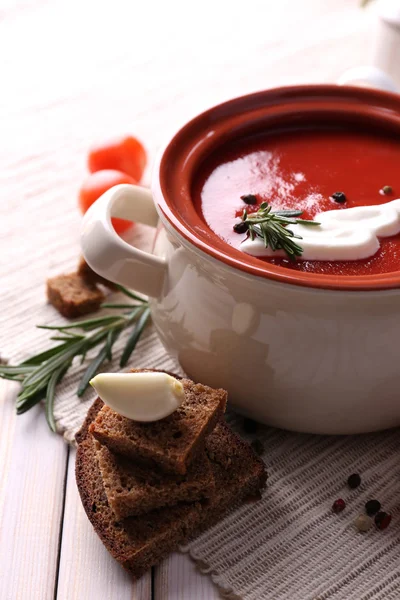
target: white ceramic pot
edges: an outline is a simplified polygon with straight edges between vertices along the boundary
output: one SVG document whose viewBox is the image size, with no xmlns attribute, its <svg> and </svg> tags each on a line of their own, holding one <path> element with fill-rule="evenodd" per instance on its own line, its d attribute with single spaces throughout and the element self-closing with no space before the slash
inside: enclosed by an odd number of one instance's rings
<svg viewBox="0 0 400 600">
<path fill-rule="evenodd" d="M 201 115 L 180 130 L 161 155 L 154 172 L 152 191 L 128 185 L 117 186 L 102 196 L 85 215 L 82 232 L 82 251 L 89 265 L 102 276 L 150 295 L 153 322 L 167 350 L 177 356 L 183 368 L 191 378 L 213 386 L 228 389 L 230 404 L 243 414 L 268 424 L 297 431 L 339 434 L 373 431 L 400 425 L 400 403 L 398 397 L 400 374 L 397 346 L 400 335 L 400 275 L 338 278 L 305 274 L 275 266 L 267 273 L 257 269 L 257 260 L 250 266 L 229 247 L 219 247 L 205 225 L 196 220 L 190 201 L 188 182 L 196 164 L 230 132 L 247 131 L 249 124 L 243 115 L 256 113 L 256 121 L 269 124 L 303 114 L 311 118 L 320 114 L 323 106 L 332 118 L 348 119 L 355 97 L 359 100 L 350 119 L 386 119 L 389 105 L 398 109 L 397 124 L 400 129 L 400 100 L 389 94 L 336 86 L 303 86 L 270 91 L 230 102 Z M 152 255 L 129 246 L 112 230 L 111 215 L 159 227 Z M 175 187 L 167 178 L 173 170 L 177 179 Z M 378 101 L 382 107 L 382 115 L 376 113 Z M 186 170 L 188 179 L 179 175 Z"/>
</svg>

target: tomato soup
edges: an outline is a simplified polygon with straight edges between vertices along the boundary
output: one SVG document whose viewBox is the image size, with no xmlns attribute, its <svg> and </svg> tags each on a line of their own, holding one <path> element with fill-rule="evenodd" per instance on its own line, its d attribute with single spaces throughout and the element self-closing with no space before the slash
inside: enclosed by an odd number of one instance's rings
<svg viewBox="0 0 400 600">
<path fill-rule="evenodd" d="M 227 145 L 209 157 L 201 167 L 194 182 L 192 193 L 195 207 L 210 229 L 222 239 L 239 250 L 245 235 L 234 232 L 233 226 L 246 208 L 251 211 L 257 210 L 262 201 L 266 201 L 272 206 L 272 210 L 293 209 L 302 210 L 304 219 L 311 219 L 322 211 L 383 204 L 400 197 L 400 141 L 398 137 L 367 132 L 325 128 L 327 129 L 289 131 L 257 136 Z M 297 270 L 323 274 L 346 275 L 364 275 L 386 273 L 400 270 L 400 235 L 380 239 L 380 248 L 374 255 L 365 260 L 339 261 L 316 261 L 297 259 L 294 263 L 285 258 L 264 257 L 257 259 Z M 251 193 L 257 197 L 257 205 L 247 206 L 240 197 Z M 331 196 L 337 192 L 343 192 L 346 199 L 343 203 L 336 202 Z"/>
</svg>

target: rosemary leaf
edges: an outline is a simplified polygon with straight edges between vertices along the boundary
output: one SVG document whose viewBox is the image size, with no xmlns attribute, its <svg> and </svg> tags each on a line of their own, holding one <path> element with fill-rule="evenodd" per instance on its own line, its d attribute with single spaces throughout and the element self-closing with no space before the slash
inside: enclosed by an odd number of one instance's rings
<svg viewBox="0 0 400 600">
<path fill-rule="evenodd" d="M 121 318 L 117 315 L 106 315 L 108 316 L 99 317 L 85 320 L 73 323 L 73 324 L 61 326 L 50 326 L 40 325 L 36 327 L 40 329 L 55 330 L 61 332 L 70 329 L 82 329 L 86 331 L 96 328 L 102 325 L 107 325 L 113 323 Z"/>
<path fill-rule="evenodd" d="M 74 336 L 73 338 L 66 336 L 59 335 L 57 336 L 53 336 L 49 338 L 50 340 L 54 341 L 58 341 L 69 342 L 73 341 L 77 339 L 82 339 L 85 337 L 83 336 Z"/>
<path fill-rule="evenodd" d="M 82 365 L 86 357 L 86 355 L 89 350 L 97 345 L 107 337 L 109 329 L 104 328 L 87 338 L 81 352 L 81 359 L 80 364 Z"/>
<path fill-rule="evenodd" d="M 100 324 L 104 327 L 113 326 L 117 324 L 122 323 L 121 318 L 120 316 L 114 315 L 116 316 L 112 316 L 104 317 L 104 318 L 102 322 L 95 324 L 97 323 L 88 324 L 84 326 L 80 327 L 85 331 L 91 331 L 98 328 Z"/>
<path fill-rule="evenodd" d="M 3 373 L 12 375 L 13 374 L 24 374 L 31 373 L 34 367 L 26 365 L 26 363 L 21 363 L 23 364 L 15 366 L 11 365 L 0 365 L 0 371 L 1 377 Z"/>
<path fill-rule="evenodd" d="M 102 363 L 106 360 L 107 356 L 107 342 L 101 349 L 97 355 L 90 363 L 88 367 L 82 377 L 78 388 L 77 393 L 78 397 L 82 396 L 86 390 L 88 386 L 90 381 L 93 377 Z"/>
<path fill-rule="evenodd" d="M 267 248 L 269 244 L 268 237 L 268 233 L 266 228 L 265 227 L 262 231 L 263 235 L 264 244 L 266 248 Z"/>
<path fill-rule="evenodd" d="M 82 335 L 72 331 L 73 330 L 63 330 L 63 334 L 72 338 L 74 337 L 76 338 L 80 338 L 84 337 Z"/>
<path fill-rule="evenodd" d="M 108 332 L 105 349 L 106 347 L 106 356 L 109 361 L 113 360 L 112 359 L 112 347 L 114 343 L 118 337 L 120 333 L 120 330 L 111 330 Z"/>
<path fill-rule="evenodd" d="M 45 413 L 47 422 L 51 430 L 55 433 L 56 428 L 53 410 L 54 404 L 55 392 L 56 386 L 62 378 L 62 377 L 68 369 L 70 365 L 70 362 L 67 366 L 63 365 L 54 371 L 51 376 L 48 383 L 46 391 L 45 404 Z"/>
<path fill-rule="evenodd" d="M 146 299 L 139 296 L 138 295 L 122 286 L 123 285 L 116 284 L 117 289 L 127 296 L 140 302 L 141 303 L 147 303 Z"/>
<path fill-rule="evenodd" d="M 138 341 L 145 326 L 150 315 L 150 309 L 148 306 L 143 312 L 137 322 L 131 335 L 128 339 L 127 343 L 122 354 L 120 361 L 120 368 L 125 367 Z"/>
<path fill-rule="evenodd" d="M 144 307 L 142 306 L 138 306 L 140 307 L 136 307 L 129 313 L 127 315 L 128 324 L 131 324 L 136 318 L 143 310 Z"/>
<path fill-rule="evenodd" d="M 109 330 L 114 328 L 116 326 L 114 325 L 109 325 L 107 326 L 102 328 L 97 331 L 92 333 L 85 338 L 85 341 L 84 346 L 88 349 L 89 349 L 97 345 L 97 344 L 105 339 Z"/>
<path fill-rule="evenodd" d="M 265 233 L 267 237 L 269 247 L 270 246 L 272 250 L 272 251 L 276 251 L 278 242 L 278 238 L 274 232 L 270 230 L 266 229 L 265 228 Z"/>
<path fill-rule="evenodd" d="M 304 211 L 300 210 L 282 210 L 280 211 L 274 211 L 274 214 L 279 216 L 291 218 L 292 217 L 297 217 L 302 215 Z"/>
<path fill-rule="evenodd" d="M 132 304 L 121 304 L 105 303 L 101 305 L 101 308 L 105 308 L 124 309 L 130 309 L 132 308 Z"/>
<path fill-rule="evenodd" d="M 50 358 L 59 353 L 63 351 L 70 346 L 70 344 L 74 341 L 71 337 L 71 340 L 63 344 L 54 347 L 40 353 L 28 359 L 21 363 L 21 366 L 31 366 L 39 365 Z M 19 366 L 15 368 L 20 368 Z"/>
<path fill-rule="evenodd" d="M 49 377 L 50 376 L 46 376 L 39 380 L 34 384 L 30 385 L 26 385 L 25 381 L 23 382 L 21 391 L 17 397 L 17 405 L 24 402 L 28 398 L 46 387 Z"/>
<path fill-rule="evenodd" d="M 45 390 L 42 390 L 36 394 L 32 395 L 26 402 L 18 406 L 17 405 L 16 411 L 18 415 L 22 414 L 26 412 L 45 398 L 46 392 L 45 394 Z"/>
<path fill-rule="evenodd" d="M 292 225 L 297 224 L 298 220 L 298 219 L 289 218 L 283 217 L 279 217 L 279 222 L 277 219 L 277 223 L 278 221 L 280 225 L 284 226 L 288 225 Z"/>
<path fill-rule="evenodd" d="M 304 225 L 311 226 L 319 226 L 320 224 L 320 222 L 315 221 L 311 220 L 297 219 L 297 223 Z"/>
<path fill-rule="evenodd" d="M 74 342 L 66 348 L 64 352 L 60 353 L 46 361 L 29 375 L 24 382 L 24 387 L 27 385 L 31 385 L 46 377 L 51 374 L 51 372 L 62 364 L 68 361 L 81 352 L 85 340 Z"/>
<path fill-rule="evenodd" d="M 9 374 L 1 373 L 0 376 L 2 379 L 20 382 L 24 381 L 23 380 L 24 375 L 22 374 L 17 374 L 13 375 Z"/>
<path fill-rule="evenodd" d="M 47 389 L 47 393 L 45 401 L 45 412 L 46 420 L 48 424 L 51 431 L 56 432 L 56 427 L 53 409 L 54 405 L 55 389 L 55 384 L 51 391 L 51 396 L 50 393 L 50 381 Z"/>
</svg>

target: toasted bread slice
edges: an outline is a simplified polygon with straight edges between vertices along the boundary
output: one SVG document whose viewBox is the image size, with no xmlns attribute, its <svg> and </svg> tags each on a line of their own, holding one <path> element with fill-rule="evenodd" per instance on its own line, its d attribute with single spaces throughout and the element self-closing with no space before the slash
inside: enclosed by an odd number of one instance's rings
<svg viewBox="0 0 400 600">
<path fill-rule="evenodd" d="M 249 445 L 236 436 L 225 423 L 221 422 L 207 439 L 207 451 L 210 457 L 215 481 L 215 492 L 212 498 L 203 502 L 187 503 L 179 503 L 172 507 L 166 507 L 138 517 L 130 517 L 121 521 L 116 521 L 115 516 L 109 506 L 96 458 L 96 452 L 92 437 L 89 431 L 90 422 L 101 407 L 101 403 L 96 401 L 77 437 L 79 442 L 76 461 L 76 480 L 83 505 L 90 521 L 108 550 L 117 561 L 137 579 L 183 543 L 220 520 L 225 513 L 236 506 L 248 496 L 257 496 L 265 485 L 266 474 L 263 462 L 254 454 Z"/>
<path fill-rule="evenodd" d="M 69 274 L 56 276 L 47 280 L 47 296 L 50 303 L 66 318 L 73 318 L 87 314 L 98 310 L 105 297 L 102 291 L 93 283 L 86 280 L 75 272 Z"/>
<path fill-rule="evenodd" d="M 135 516 L 143 514 L 164 506 L 170 506 L 182 501 L 195 501 L 211 497 L 215 490 L 214 476 L 209 458 L 204 451 L 191 465 L 186 475 L 161 474 L 142 468 L 125 457 L 113 453 L 105 446 L 94 440 L 97 461 L 109 505 L 118 520 L 130 516 Z"/>
<path fill-rule="evenodd" d="M 205 438 L 213 429 L 225 411 L 227 394 L 224 390 L 211 388 L 200 384 L 196 384 L 188 379 L 182 379 L 185 392 L 185 399 L 180 408 L 169 416 L 161 420 L 149 423 L 141 423 L 133 421 L 120 415 L 107 406 L 103 406 L 94 421 L 90 426 L 90 431 L 93 435 L 102 445 L 106 445 L 111 451 L 125 456 L 135 461 L 145 463 L 154 468 L 158 468 L 164 471 L 181 475 L 186 474 L 188 468 L 195 456 L 199 454 L 204 447 Z"/>
</svg>

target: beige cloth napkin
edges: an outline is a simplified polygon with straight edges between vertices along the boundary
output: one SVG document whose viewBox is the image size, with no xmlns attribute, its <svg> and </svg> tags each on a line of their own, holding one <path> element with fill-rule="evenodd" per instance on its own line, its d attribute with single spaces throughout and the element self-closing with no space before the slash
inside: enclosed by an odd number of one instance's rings
<svg viewBox="0 0 400 600">
<path fill-rule="evenodd" d="M 196 539 L 185 548 L 203 571 L 208 572 L 225 598 L 249 600 L 400 600 L 400 430 L 393 430 L 385 433 L 351 437 L 327 437 L 295 434 L 261 426 L 259 431 L 248 439 L 258 437 L 265 445 L 264 459 L 269 473 L 267 489 L 261 501 L 246 505 L 233 512 L 217 525 Z M 79 251 L 77 236 L 77 215 L 65 214 L 62 221 L 38 228 L 34 226 L 37 206 L 28 206 L 25 215 L 31 226 L 27 234 L 31 251 L 28 255 L 14 237 L 15 232 L 7 231 L 0 267 L 1 287 L 0 329 L 1 335 L 0 354 L 14 363 L 48 346 L 49 332 L 34 328 L 36 324 L 57 324 L 63 320 L 45 301 L 45 280 L 49 275 L 74 269 Z M 81 400 L 76 395 L 77 383 L 84 367 L 75 365 L 73 371 L 66 376 L 57 394 L 55 412 L 58 432 L 71 443 L 93 399 L 90 389 Z M 163 368 L 178 372 L 179 366 L 163 349 L 154 330 L 149 326 L 133 355 L 129 366 Z M 352 523 L 368 498 L 378 498 L 393 517 L 390 527 L 382 532 L 372 527 L 368 533 L 358 534 Z M 363 483 L 360 488 L 350 492 L 345 486 L 346 476 L 355 471 L 361 474 Z M 331 505 L 338 496 L 347 501 L 347 509 L 339 515 L 332 514 Z M 118 357 L 125 337 L 121 337 L 116 348 L 113 364 L 104 366 L 105 370 L 118 370 Z M 243 434 L 239 417 L 229 413 L 228 418 L 236 430 Z"/>
</svg>

